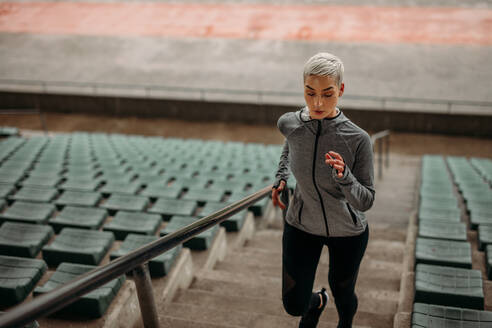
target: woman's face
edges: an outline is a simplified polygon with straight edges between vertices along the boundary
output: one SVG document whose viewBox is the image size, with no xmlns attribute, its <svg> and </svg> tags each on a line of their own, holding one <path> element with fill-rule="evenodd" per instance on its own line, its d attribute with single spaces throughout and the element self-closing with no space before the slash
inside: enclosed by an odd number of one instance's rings
<svg viewBox="0 0 492 328">
<path fill-rule="evenodd" d="M 344 86 L 343 82 L 339 88 L 333 78 L 329 76 L 321 76 L 311 75 L 306 78 L 304 84 L 304 97 L 309 110 L 310 117 L 313 119 L 322 119 L 336 116 L 336 107 L 338 102 L 338 98 L 342 96 L 344 90 Z"/>
</svg>

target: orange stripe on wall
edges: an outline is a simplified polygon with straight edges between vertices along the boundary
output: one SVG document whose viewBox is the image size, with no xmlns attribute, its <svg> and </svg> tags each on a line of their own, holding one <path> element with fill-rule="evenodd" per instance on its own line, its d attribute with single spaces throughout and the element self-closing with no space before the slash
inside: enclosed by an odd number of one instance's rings
<svg viewBox="0 0 492 328">
<path fill-rule="evenodd" d="M 131 36 L 196 37 L 326 41 L 449 44 L 492 45 L 492 10 L 483 9 L 407 7 L 371 7 L 349 6 L 304 5 L 234 4 L 181 4 L 159 3 L 112 3 L 37 2 L 33 3 L 0 3 L 0 32 L 19 33 Z"/>
</svg>

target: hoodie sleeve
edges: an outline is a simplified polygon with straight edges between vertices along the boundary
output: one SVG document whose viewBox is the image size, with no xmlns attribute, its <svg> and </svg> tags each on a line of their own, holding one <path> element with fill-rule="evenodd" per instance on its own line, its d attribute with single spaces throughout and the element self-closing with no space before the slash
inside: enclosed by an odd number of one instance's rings
<svg viewBox="0 0 492 328">
<path fill-rule="evenodd" d="M 278 166 L 277 172 L 275 176 L 274 188 L 277 188 L 279 185 L 281 180 L 287 181 L 290 174 L 289 163 L 289 148 L 287 140 L 285 140 L 283 148 Z"/>
<path fill-rule="evenodd" d="M 338 182 L 342 192 L 350 205 L 356 209 L 363 212 L 368 210 L 372 207 L 375 197 L 375 190 L 373 184 L 374 171 L 373 164 L 373 153 L 371 140 L 368 134 L 364 134 L 364 137 L 358 146 L 355 155 L 355 161 L 352 171 L 346 164 L 344 171 L 343 177 L 339 178 L 334 167 L 332 171 L 332 175 L 335 181 Z"/>
</svg>

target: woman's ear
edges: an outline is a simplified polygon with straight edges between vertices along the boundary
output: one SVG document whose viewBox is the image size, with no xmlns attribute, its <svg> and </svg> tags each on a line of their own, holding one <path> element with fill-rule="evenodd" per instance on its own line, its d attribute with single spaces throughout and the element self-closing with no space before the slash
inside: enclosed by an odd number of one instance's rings
<svg viewBox="0 0 492 328">
<path fill-rule="evenodd" d="M 344 91 L 344 83 L 342 83 L 339 90 L 339 95 L 337 96 L 341 97 L 343 95 Z"/>
</svg>

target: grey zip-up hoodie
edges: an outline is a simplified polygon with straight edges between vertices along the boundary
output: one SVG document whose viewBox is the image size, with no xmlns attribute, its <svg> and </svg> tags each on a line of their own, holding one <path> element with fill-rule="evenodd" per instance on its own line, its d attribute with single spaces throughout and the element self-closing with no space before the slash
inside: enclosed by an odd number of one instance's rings
<svg viewBox="0 0 492 328">
<path fill-rule="evenodd" d="M 318 120 L 310 119 L 308 108 L 304 107 L 300 111 L 286 113 L 280 117 L 277 124 L 280 131 L 286 139 L 281 156 L 274 186 L 278 186 L 281 180 L 287 180 L 291 170 L 297 182 L 293 197 L 286 214 L 286 221 L 291 225 L 299 229 L 315 235 L 335 237 L 359 235 L 366 229 L 367 223 L 364 213 L 372 206 L 375 196 L 375 190 L 373 184 L 373 152 L 370 136 L 362 129 L 352 122 L 340 111 L 336 117 L 328 119 Z M 345 166 L 343 177 L 339 178 L 336 170 L 325 163 L 325 154 L 330 151 L 334 151 L 340 154 L 344 160 Z"/>
</svg>

